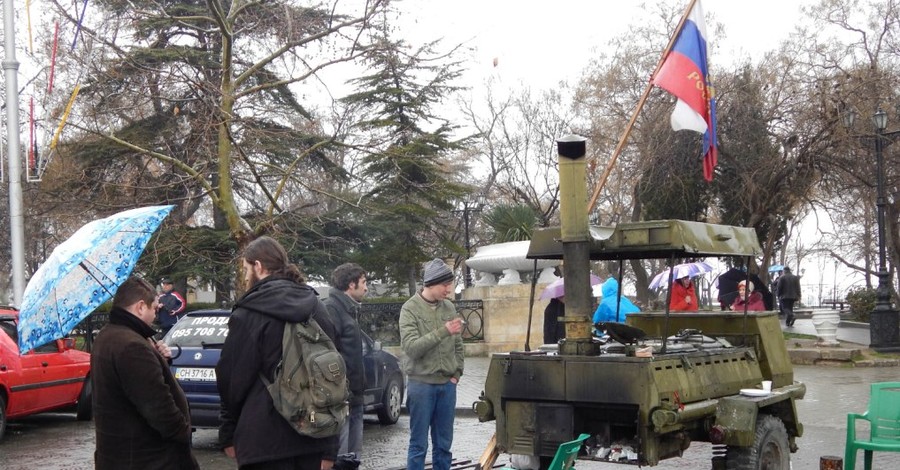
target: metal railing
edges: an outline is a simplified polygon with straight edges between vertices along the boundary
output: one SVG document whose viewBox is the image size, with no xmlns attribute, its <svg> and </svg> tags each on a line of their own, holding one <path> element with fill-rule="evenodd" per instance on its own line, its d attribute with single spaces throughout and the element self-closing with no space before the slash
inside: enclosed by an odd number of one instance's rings
<svg viewBox="0 0 900 470">
<path fill-rule="evenodd" d="M 400 345 L 399 318 L 403 303 L 397 303 L 362 303 L 360 313 L 360 326 L 369 336 L 385 345 Z M 459 315 L 466 321 L 465 329 L 462 334 L 464 341 L 469 342 L 484 341 L 484 306 L 481 300 L 453 301 Z"/>
</svg>

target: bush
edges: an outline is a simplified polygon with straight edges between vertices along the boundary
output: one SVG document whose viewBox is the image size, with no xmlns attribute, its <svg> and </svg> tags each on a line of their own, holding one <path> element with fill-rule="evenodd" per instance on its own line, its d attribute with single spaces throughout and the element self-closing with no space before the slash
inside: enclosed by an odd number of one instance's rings
<svg viewBox="0 0 900 470">
<path fill-rule="evenodd" d="M 847 295 L 847 300 L 849 304 L 850 313 L 853 319 L 863 322 L 869 322 L 869 317 L 871 312 L 874 308 L 876 303 L 876 293 L 875 289 L 869 288 L 858 288 L 850 291 Z"/>
<path fill-rule="evenodd" d="M 188 303 L 185 309 L 184 313 L 201 310 L 227 309 L 226 310 L 231 308 L 230 304 L 224 306 L 213 302 L 209 303 L 199 302 L 195 302 L 193 303 Z"/>
</svg>

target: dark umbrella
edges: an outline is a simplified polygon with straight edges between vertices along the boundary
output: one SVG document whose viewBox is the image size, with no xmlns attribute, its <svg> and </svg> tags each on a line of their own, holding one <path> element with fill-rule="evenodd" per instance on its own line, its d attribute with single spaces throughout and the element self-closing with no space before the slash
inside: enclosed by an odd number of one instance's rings
<svg viewBox="0 0 900 470">
<path fill-rule="evenodd" d="M 723 309 L 733 304 L 738 294 L 737 289 L 738 283 L 743 280 L 747 279 L 747 274 L 739 269 L 735 268 L 732 268 L 718 277 L 717 286 L 719 292 L 718 296 L 718 300 Z"/>
</svg>

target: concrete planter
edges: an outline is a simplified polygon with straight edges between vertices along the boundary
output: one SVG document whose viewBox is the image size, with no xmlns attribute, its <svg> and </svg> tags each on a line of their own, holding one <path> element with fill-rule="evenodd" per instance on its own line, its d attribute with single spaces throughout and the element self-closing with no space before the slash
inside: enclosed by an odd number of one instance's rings
<svg viewBox="0 0 900 470">
<path fill-rule="evenodd" d="M 837 347 L 841 344 L 836 340 L 837 329 L 840 322 L 840 317 L 837 312 L 830 310 L 816 310 L 812 312 L 812 323 L 816 330 L 819 340 L 816 344 L 817 347 Z"/>
<path fill-rule="evenodd" d="M 526 258 L 530 242 L 526 241 L 500 243 L 479 247 L 474 256 L 465 261 L 468 267 L 481 273 L 481 275 L 475 283 L 476 286 L 509 285 L 517 285 L 521 283 L 520 272 L 531 272 L 535 265 L 535 261 Z M 548 283 L 556 279 L 552 268 L 560 264 L 562 260 L 537 260 L 537 269 L 542 271 L 538 283 Z M 495 277 L 502 274 L 499 282 Z"/>
</svg>

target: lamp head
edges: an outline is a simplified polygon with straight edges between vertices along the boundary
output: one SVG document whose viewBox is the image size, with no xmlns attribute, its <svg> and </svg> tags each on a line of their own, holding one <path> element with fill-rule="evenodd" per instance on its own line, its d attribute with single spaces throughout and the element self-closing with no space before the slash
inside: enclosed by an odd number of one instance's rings
<svg viewBox="0 0 900 470">
<path fill-rule="evenodd" d="M 841 117 L 843 125 L 848 129 L 852 128 L 855 122 L 857 116 L 857 112 L 852 108 L 847 108 L 843 113 Z"/>
<path fill-rule="evenodd" d="M 873 116 L 872 120 L 875 127 L 879 132 L 883 132 L 887 127 L 887 123 L 888 117 L 886 112 L 879 107 L 877 111 Z"/>
</svg>

